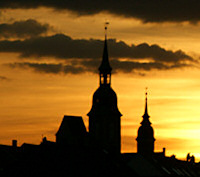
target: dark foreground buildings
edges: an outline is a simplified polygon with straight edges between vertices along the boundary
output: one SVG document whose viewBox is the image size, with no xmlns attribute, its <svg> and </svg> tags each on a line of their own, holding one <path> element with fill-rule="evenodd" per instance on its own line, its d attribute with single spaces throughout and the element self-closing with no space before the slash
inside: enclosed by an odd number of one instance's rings
<svg viewBox="0 0 200 177">
<path fill-rule="evenodd" d="M 121 153 L 121 133 L 120 118 L 122 115 L 117 106 L 117 95 L 111 87 L 111 67 L 109 63 L 107 44 L 107 40 L 105 35 L 105 40 L 102 63 L 99 68 L 99 87 L 95 92 L 93 96 L 93 100 L 91 109 L 88 114 L 89 118 L 89 132 L 87 132 L 82 117 L 72 116 L 64 116 L 61 124 L 56 134 L 56 142 L 48 141 L 45 136 L 39 145 L 29 144 L 25 143 L 21 146 L 17 146 L 17 141 L 13 140 L 12 146 L 0 145 L 0 177 L 13 177 L 17 176 L 24 177 L 45 177 L 49 176 L 58 177 L 126 177 L 149 176 L 183 176 L 194 177 L 200 176 L 200 164 L 194 162 L 194 157 L 188 154 L 186 161 L 178 160 L 173 156 L 169 157 L 165 156 L 165 147 L 162 152 L 154 153 L 154 132 L 149 119 L 147 99 L 147 94 L 146 92 L 145 109 L 141 125 L 138 130 L 137 143 L 137 153 Z"/>
</svg>

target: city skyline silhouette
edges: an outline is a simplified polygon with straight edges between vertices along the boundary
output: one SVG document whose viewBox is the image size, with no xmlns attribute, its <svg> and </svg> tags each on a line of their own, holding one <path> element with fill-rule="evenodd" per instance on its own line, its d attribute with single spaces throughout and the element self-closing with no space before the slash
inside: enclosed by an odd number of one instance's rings
<svg viewBox="0 0 200 177">
<path fill-rule="evenodd" d="M 0 144 L 0 176 L 64 176 L 85 176 L 89 177 L 95 176 L 99 177 L 112 176 L 154 176 L 198 176 L 200 172 L 200 163 L 195 163 L 195 156 L 188 153 L 185 160 L 177 159 L 175 155 L 167 156 L 165 147 L 157 153 L 154 149 L 155 137 L 153 128 L 148 110 L 148 95 L 146 87 L 144 112 L 140 125 L 137 132 L 137 152 L 121 152 L 121 113 L 118 107 L 117 95 L 112 88 L 112 68 L 109 61 L 108 43 L 107 36 L 107 26 L 105 26 L 105 36 L 102 60 L 99 69 L 99 86 L 93 95 L 92 102 L 92 106 L 88 114 L 89 120 L 89 129 L 86 128 L 81 116 L 65 115 L 55 135 L 56 141 L 49 141 L 47 137 L 42 137 L 41 144 L 31 144 L 26 142 L 19 146 L 16 139 L 12 140 L 12 146 Z"/>
<path fill-rule="evenodd" d="M 99 83 L 97 69 L 101 61 L 104 41 L 103 25 L 107 19 L 110 23 L 108 30 L 108 46 L 110 62 L 113 69 L 112 78 L 112 87 L 117 94 L 119 111 L 123 114 L 121 118 L 121 152 L 137 152 L 137 132 L 144 112 L 145 100 L 145 88 L 148 87 L 148 106 L 155 137 L 154 151 L 159 152 L 165 147 L 167 156 L 175 155 L 179 159 L 186 159 L 188 153 L 195 156 L 196 163 L 200 160 L 200 138 L 199 119 L 200 115 L 199 78 L 200 72 L 198 68 L 200 35 L 198 15 L 194 18 L 195 7 L 192 3 L 188 8 L 188 15 L 183 18 L 179 10 L 176 11 L 172 5 L 168 4 L 171 10 L 166 17 L 165 12 L 156 15 L 147 10 L 145 14 L 138 4 L 133 4 L 138 7 L 138 15 L 124 10 L 126 4 L 128 9 L 133 6 L 127 2 L 123 4 L 123 10 L 118 12 L 119 5 L 112 8 L 107 8 L 107 14 L 103 10 L 104 3 L 98 4 L 99 10 L 89 11 L 95 6 L 87 2 L 83 9 L 73 8 L 66 1 L 62 8 L 59 3 L 47 4 L 33 3 L 21 5 L 19 1 L 15 5 L 4 2 L 1 4 L 0 43 L 0 121 L 0 144 L 11 145 L 13 140 L 17 140 L 17 145 L 20 146 L 24 143 L 39 144 L 44 136 L 51 141 L 55 141 L 55 135 L 62 120 L 63 115 L 73 115 L 82 117 L 87 130 L 89 129 L 89 121 L 87 114 L 91 107 L 93 94 Z M 144 6 L 151 8 L 151 3 Z M 182 3 L 180 9 L 185 7 Z M 160 4 L 160 9 L 164 8 Z"/>
</svg>

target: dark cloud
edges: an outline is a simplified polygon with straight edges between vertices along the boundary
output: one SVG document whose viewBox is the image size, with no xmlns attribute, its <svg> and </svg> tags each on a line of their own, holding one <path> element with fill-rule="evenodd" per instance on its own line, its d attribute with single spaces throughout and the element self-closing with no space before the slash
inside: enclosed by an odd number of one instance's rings
<svg viewBox="0 0 200 177">
<path fill-rule="evenodd" d="M 82 73 L 87 71 L 81 67 L 79 67 L 71 65 L 56 64 L 52 63 L 49 64 L 45 63 L 33 63 L 25 62 L 23 63 L 14 63 L 6 64 L 10 67 L 13 68 L 32 69 L 36 72 L 42 73 L 53 74 L 63 74 L 61 73 L 68 74 L 77 74 Z"/>
<path fill-rule="evenodd" d="M 26 62 L 22 63 L 13 63 L 8 65 L 13 68 L 17 67 L 27 69 L 27 68 L 31 68 L 35 70 L 33 71 L 47 73 L 52 73 L 57 74 L 61 71 L 62 67 L 62 65 L 60 64 L 51 64 L 41 63 L 43 64 L 35 63 L 31 63 Z"/>
<path fill-rule="evenodd" d="M 68 36 L 61 34 L 50 36 L 33 38 L 20 41 L 21 40 L 10 41 L 6 40 L 0 41 L 0 52 L 15 52 L 20 53 L 21 57 L 51 57 L 63 59 L 70 59 L 74 58 L 85 59 L 96 59 L 101 58 L 104 42 L 105 41 L 92 39 L 88 40 L 82 39 L 73 39 Z M 130 60 L 141 59 L 150 59 L 154 61 L 159 62 L 158 61 L 166 63 L 177 63 L 189 61 L 190 62 L 194 62 L 194 60 L 191 56 L 187 55 L 182 51 L 174 51 L 166 50 L 157 45 L 149 45 L 145 43 L 136 46 L 134 45 L 130 46 L 126 44 L 126 43 L 122 41 L 118 42 L 114 39 L 108 39 L 109 52 L 110 58 L 129 58 Z"/>
<path fill-rule="evenodd" d="M 154 69 L 159 70 L 166 70 L 180 68 L 188 67 L 192 67 L 194 65 L 190 64 L 183 64 L 179 63 L 175 64 L 167 64 L 159 62 L 146 62 L 148 63 L 143 62 L 125 61 L 116 60 L 112 60 L 112 65 L 116 72 L 121 72 L 128 73 L 133 71 L 136 70 L 150 71 Z"/>
<path fill-rule="evenodd" d="M 25 21 L 17 21 L 11 24 L 3 23 L 5 24 L 0 24 L 0 37 L 8 38 L 15 37 L 32 37 L 40 35 L 46 33 L 50 28 L 48 24 L 42 24 L 38 22 L 37 21 L 32 19 L 29 19 Z"/>
<path fill-rule="evenodd" d="M 15 52 L 19 53 L 21 57 L 25 57 L 29 60 L 29 57 L 52 57 L 60 61 L 65 62 L 65 64 L 61 63 L 57 64 L 51 63 L 33 63 L 29 62 L 23 63 L 12 63 L 8 65 L 11 67 L 17 67 L 26 69 L 31 68 L 36 72 L 59 74 L 62 73 L 66 74 L 70 73 L 73 74 L 77 74 L 87 72 L 97 73 L 99 71 L 97 69 L 100 64 L 102 56 L 103 51 L 104 41 L 92 39 L 88 40 L 82 39 L 73 39 L 68 36 L 61 34 L 56 34 L 58 35 L 51 36 L 32 38 L 21 41 L 20 40 L 10 41 L 6 40 L 0 41 L 0 52 Z M 190 56 L 179 50 L 174 52 L 169 50 L 166 50 L 157 45 L 149 45 L 145 43 L 136 46 L 134 45 L 129 46 L 125 42 L 121 41 L 118 42 L 114 39 L 109 39 L 108 41 L 110 60 L 111 64 L 113 68 L 113 73 L 119 72 L 128 73 L 136 73 L 144 76 L 145 72 L 153 70 L 166 70 L 179 68 L 190 67 L 194 66 L 197 62 Z"/>
<path fill-rule="evenodd" d="M 12 68 L 32 69 L 36 72 L 42 73 L 53 74 L 79 74 L 89 72 L 93 73 L 97 73 L 98 71 L 98 67 L 101 61 L 99 60 L 98 60 L 94 62 L 94 60 L 88 60 L 86 61 L 78 61 L 73 62 L 73 60 L 71 64 L 64 64 L 58 63 L 60 64 L 48 63 L 31 63 L 27 62 L 19 63 L 15 63 L 5 64 L 8 66 Z M 154 70 L 167 70 L 171 69 L 180 68 L 191 66 L 192 65 L 181 64 L 171 65 L 167 65 L 160 63 L 153 62 L 149 63 L 142 63 L 131 61 L 132 62 L 126 61 L 122 61 L 115 59 L 116 60 L 111 60 L 111 64 L 113 68 L 113 73 L 119 73 L 117 72 L 128 73 L 133 73 L 137 74 L 141 76 L 145 76 L 145 72 L 144 74 L 143 72 Z"/>
<path fill-rule="evenodd" d="M 78 66 L 68 65 L 64 65 L 63 68 L 64 68 L 63 72 L 66 74 L 70 73 L 71 74 L 78 74 L 86 72 L 88 72 L 87 68 L 86 68 L 82 66 Z"/>
<path fill-rule="evenodd" d="M 108 0 L 98 0 L 94 1 L 88 0 L 64 0 L 60 1 L 52 0 L 21 0 L 17 1 L 0 1 L 0 8 L 29 8 L 46 7 L 53 8 L 58 10 L 62 10 L 66 9 L 74 12 L 79 15 L 91 15 L 96 14 L 102 12 L 108 12 L 112 14 L 128 17 L 131 17 L 140 19 L 144 22 L 166 22 L 164 21 L 173 22 L 179 22 L 188 21 L 193 23 L 200 21 L 200 15 L 199 11 L 200 7 L 200 1 L 196 0 L 160 0 L 162 1 L 154 0 L 125 0 L 127 1 L 120 0 L 116 1 L 112 0 L 106 1 Z"/>
<path fill-rule="evenodd" d="M 118 59 L 112 59 L 110 62 L 113 69 L 113 73 L 117 73 L 120 72 L 127 73 L 136 72 L 140 75 L 143 76 L 146 74 L 138 72 L 136 71 L 143 71 L 147 72 L 153 70 L 166 70 L 182 68 L 189 67 L 193 67 L 193 64 L 189 64 L 183 63 L 185 64 L 179 63 L 175 63 L 177 64 L 171 63 L 172 64 L 157 62 L 158 61 L 150 62 L 145 62 L 127 61 L 122 61 Z M 87 71 L 93 72 L 97 72 L 97 69 L 100 63 L 100 61 L 96 60 L 84 60 L 86 61 L 82 61 L 78 64 L 80 64 L 86 68 L 87 68 Z"/>
<path fill-rule="evenodd" d="M 193 60 L 192 57 L 191 57 L 187 55 L 182 51 L 181 50 L 173 52 L 174 51 L 166 50 L 157 45 L 149 45 L 145 43 L 134 46 L 136 45 L 129 46 L 125 43 L 123 41 L 117 42 L 115 41 L 117 40 L 110 40 L 110 44 L 109 42 L 110 48 L 110 53 L 114 56 L 112 57 L 129 58 L 134 58 L 138 59 L 145 58 L 150 58 L 156 61 L 160 61 L 164 62 L 173 63 L 178 62 L 182 60 L 188 60 L 192 61 Z"/>
<path fill-rule="evenodd" d="M 9 81 L 10 79 L 4 76 L 0 76 L 0 81 Z"/>
</svg>

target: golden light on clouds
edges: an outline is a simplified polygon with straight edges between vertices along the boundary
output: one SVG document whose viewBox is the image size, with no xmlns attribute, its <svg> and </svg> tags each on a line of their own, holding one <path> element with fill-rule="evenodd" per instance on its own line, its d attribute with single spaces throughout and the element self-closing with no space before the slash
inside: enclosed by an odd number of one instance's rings
<svg viewBox="0 0 200 177">
<path fill-rule="evenodd" d="M 99 85 L 99 80 L 98 75 L 90 71 L 77 74 L 60 72 L 56 73 L 49 73 L 26 66 L 18 67 L 8 67 L 10 63 L 16 63 L 59 64 L 72 64 L 73 62 L 68 58 L 43 55 L 39 56 L 35 55 L 20 57 L 20 52 L 5 52 L 1 48 L 0 60 L 0 143 L 5 144 L 10 144 L 12 139 L 18 139 L 20 144 L 25 142 L 38 144 L 44 135 L 51 140 L 55 141 L 55 134 L 64 115 L 73 115 L 82 116 L 87 127 L 88 125 L 88 117 L 86 116 L 92 105 L 92 95 Z M 167 148 L 167 155 L 175 154 L 180 158 L 185 158 L 187 153 L 190 152 L 195 155 L 198 160 L 200 159 L 200 120 L 200 108 L 199 110 L 200 100 L 199 63 L 196 61 L 195 66 L 175 68 L 135 68 L 130 72 L 120 72 L 112 75 L 112 87 L 118 95 L 118 108 L 123 115 L 121 119 L 122 131 L 122 152 L 136 152 L 136 142 L 137 130 L 140 124 L 144 110 L 145 88 L 148 87 L 148 99 L 150 119 L 154 128 L 156 141 L 155 151 L 162 151 L 163 146 Z M 66 10 L 61 11 L 42 7 L 33 9 L 7 9 L 2 11 L 0 18 L 2 23 L 12 24 L 12 22 L 33 19 L 42 24 L 48 24 L 50 27 L 46 33 L 41 36 L 51 36 L 61 33 L 72 38 L 72 41 L 76 39 L 95 39 L 100 40 L 104 39 L 104 33 L 103 26 L 106 19 L 110 22 L 108 33 L 109 38 L 115 38 L 117 42 L 122 41 L 130 46 L 145 43 L 150 45 L 155 44 L 160 46 L 161 50 L 171 50 L 172 53 L 178 50 L 181 50 L 194 59 L 199 61 L 200 32 L 199 23 L 193 24 L 187 22 L 173 23 L 175 22 L 149 23 L 145 23 L 138 19 L 134 18 L 129 18 L 101 12 L 93 15 L 78 16 Z M 154 62 L 155 58 L 151 57 L 144 58 L 138 57 L 134 61 L 143 64 Z M 123 56 L 117 61 L 133 61 L 132 58 L 127 58 Z M 99 68 L 90 63 L 92 67 L 97 69 Z M 159 61 L 159 64 L 167 62 L 168 61 Z M 11 42 L 17 39 L 11 37 Z M 192 61 L 186 60 L 184 64 Z M 118 57 L 112 57 L 113 60 Z M 43 50 L 44 53 L 49 51 Z"/>
</svg>

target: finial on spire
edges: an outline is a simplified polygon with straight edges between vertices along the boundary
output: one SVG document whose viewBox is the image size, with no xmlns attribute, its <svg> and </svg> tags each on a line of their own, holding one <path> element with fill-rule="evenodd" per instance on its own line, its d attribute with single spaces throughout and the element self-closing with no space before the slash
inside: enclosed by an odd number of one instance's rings
<svg viewBox="0 0 200 177">
<path fill-rule="evenodd" d="M 145 94 L 146 96 L 146 100 L 147 98 L 148 93 L 147 90 L 148 92 L 148 87 L 146 87 L 145 90 L 146 90 Z"/>
<path fill-rule="evenodd" d="M 146 87 L 145 90 L 146 90 L 145 95 L 146 96 L 145 101 L 145 111 L 143 117 L 143 118 L 147 118 L 147 120 L 150 116 L 148 114 L 148 106 L 147 99 L 148 91 L 147 93 L 148 87 Z"/>
<path fill-rule="evenodd" d="M 105 25 L 105 36 L 107 36 L 107 30 L 109 23 L 107 20 L 104 25 Z"/>
</svg>

